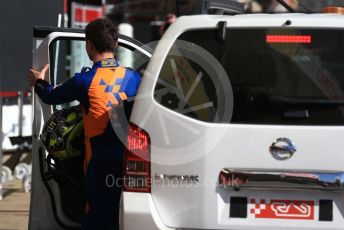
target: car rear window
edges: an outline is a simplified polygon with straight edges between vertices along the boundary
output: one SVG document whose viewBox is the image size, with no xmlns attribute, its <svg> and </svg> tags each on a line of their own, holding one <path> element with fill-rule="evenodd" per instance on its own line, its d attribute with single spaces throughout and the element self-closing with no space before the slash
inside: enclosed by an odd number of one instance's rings
<svg viewBox="0 0 344 230">
<path fill-rule="evenodd" d="M 344 31 L 334 29 L 286 29 L 276 28 L 266 29 L 239 28 L 226 30 L 225 39 L 220 39 L 218 29 L 208 29 L 187 31 L 178 38 L 164 62 L 155 90 L 155 100 L 164 106 L 177 112 L 201 121 L 220 123 L 249 124 L 294 125 L 344 125 Z M 223 67 L 225 74 L 215 72 Z"/>
</svg>

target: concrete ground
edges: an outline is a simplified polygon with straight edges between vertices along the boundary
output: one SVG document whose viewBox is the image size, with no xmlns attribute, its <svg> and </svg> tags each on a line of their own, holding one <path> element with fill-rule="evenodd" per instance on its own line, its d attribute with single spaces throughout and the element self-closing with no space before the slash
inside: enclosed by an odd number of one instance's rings
<svg viewBox="0 0 344 230">
<path fill-rule="evenodd" d="M 28 230 L 29 207 L 30 193 L 25 193 L 22 182 L 19 180 L 13 180 L 4 184 L 3 194 L 3 198 L 0 202 L 0 230 Z"/>
</svg>

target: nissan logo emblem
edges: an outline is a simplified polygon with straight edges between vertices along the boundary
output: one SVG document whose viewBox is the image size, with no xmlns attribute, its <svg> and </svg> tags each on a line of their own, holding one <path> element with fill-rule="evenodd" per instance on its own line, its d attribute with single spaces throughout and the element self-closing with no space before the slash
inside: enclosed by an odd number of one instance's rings
<svg viewBox="0 0 344 230">
<path fill-rule="evenodd" d="M 296 147 L 290 139 L 286 138 L 278 138 L 275 142 L 274 141 L 270 147 L 270 152 L 273 157 L 278 160 L 285 160 L 289 159 L 293 156 L 296 151 Z"/>
</svg>

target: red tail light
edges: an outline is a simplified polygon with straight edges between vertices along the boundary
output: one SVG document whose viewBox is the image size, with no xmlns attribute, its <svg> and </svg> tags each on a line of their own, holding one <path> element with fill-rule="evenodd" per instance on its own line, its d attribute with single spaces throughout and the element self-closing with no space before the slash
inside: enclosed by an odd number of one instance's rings
<svg viewBox="0 0 344 230">
<path fill-rule="evenodd" d="M 308 44 L 312 42 L 312 37 L 309 35 L 266 35 L 266 42 L 269 43 L 304 43 Z"/>
<path fill-rule="evenodd" d="M 130 124 L 128 132 L 127 147 L 125 155 L 124 168 L 124 191 L 139 192 L 150 192 L 150 179 L 151 181 L 150 172 L 150 140 L 149 136 L 146 132 L 135 125 L 134 124 Z"/>
</svg>

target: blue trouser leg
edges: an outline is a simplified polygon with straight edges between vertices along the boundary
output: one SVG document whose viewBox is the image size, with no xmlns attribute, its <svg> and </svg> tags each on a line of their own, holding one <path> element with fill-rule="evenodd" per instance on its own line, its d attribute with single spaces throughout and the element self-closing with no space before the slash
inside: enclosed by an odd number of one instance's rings
<svg viewBox="0 0 344 230">
<path fill-rule="evenodd" d="M 86 192 L 86 196 L 89 206 L 89 211 L 85 216 L 82 223 L 82 230 L 94 230 L 98 229 L 105 230 L 119 230 L 119 204 L 121 193 L 121 185 L 117 182 L 121 182 L 122 166 L 122 152 L 117 151 L 111 146 L 102 146 L 97 149 L 92 148 L 92 157 L 89 163 L 87 172 L 85 178 Z"/>
</svg>

